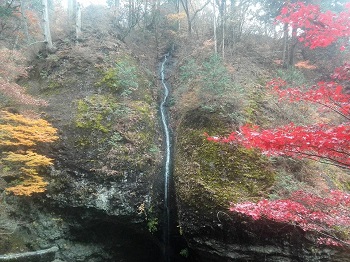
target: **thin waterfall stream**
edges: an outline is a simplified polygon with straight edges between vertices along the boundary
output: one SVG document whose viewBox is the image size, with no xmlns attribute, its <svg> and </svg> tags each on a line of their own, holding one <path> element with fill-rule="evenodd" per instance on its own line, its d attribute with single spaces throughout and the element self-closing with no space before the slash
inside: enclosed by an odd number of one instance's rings
<svg viewBox="0 0 350 262">
<path fill-rule="evenodd" d="M 164 227 L 163 226 L 164 255 L 165 261 L 170 261 L 170 256 L 169 252 L 170 244 L 170 208 L 169 201 L 170 193 L 169 188 L 171 171 L 170 173 L 171 166 L 170 168 L 171 162 L 171 152 L 170 133 L 167 116 L 166 115 L 166 109 L 165 105 L 167 101 L 169 94 L 169 89 L 166 83 L 165 78 L 165 66 L 169 57 L 169 53 L 164 55 L 164 59 L 162 63 L 160 72 L 161 76 L 161 80 L 164 92 L 162 101 L 160 105 L 161 120 L 163 128 L 165 139 L 165 156 L 164 179 L 164 208 L 165 212 Z"/>
</svg>

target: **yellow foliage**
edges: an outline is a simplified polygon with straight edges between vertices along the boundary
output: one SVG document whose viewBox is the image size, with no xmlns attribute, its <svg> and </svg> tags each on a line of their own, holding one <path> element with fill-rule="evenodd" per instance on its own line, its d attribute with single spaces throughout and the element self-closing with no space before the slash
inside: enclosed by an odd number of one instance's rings
<svg viewBox="0 0 350 262">
<path fill-rule="evenodd" d="M 43 178 L 37 175 L 31 175 L 30 177 L 20 184 L 12 187 L 6 188 L 6 192 L 11 192 L 15 195 L 20 195 L 29 196 L 33 194 L 34 193 L 38 193 L 45 192 L 48 183 L 43 180 Z"/>
<path fill-rule="evenodd" d="M 57 133 L 55 128 L 51 126 L 48 122 L 42 119 L 31 119 L 19 114 L 14 114 L 4 111 L 0 111 L 0 149 L 8 151 L 3 153 L 2 161 L 10 164 L 12 170 L 18 170 L 16 175 L 22 181 L 17 185 L 6 188 L 6 192 L 11 192 L 16 195 L 30 196 L 34 193 L 44 192 L 48 183 L 39 175 L 40 167 L 44 167 L 52 165 L 53 160 L 43 155 L 34 152 L 34 147 L 39 143 L 43 143 L 52 142 L 58 139 Z"/>
<path fill-rule="evenodd" d="M 22 115 L 9 113 L 9 112 L 2 111 L 0 114 L 0 146 L 33 146 L 40 142 L 52 142 L 58 139 L 56 135 L 56 129 L 53 127 L 46 121 L 42 119 L 33 119 L 27 118 Z"/>
<path fill-rule="evenodd" d="M 19 162 L 29 167 L 33 167 L 46 166 L 52 165 L 52 161 L 54 160 L 44 156 L 31 151 L 28 151 L 23 154 L 19 153 L 8 152 L 7 157 L 3 158 L 3 160 L 11 162 Z"/>
<path fill-rule="evenodd" d="M 169 14 L 166 16 L 168 20 L 173 21 L 178 21 L 182 20 L 186 18 L 186 14 L 185 12 L 181 12 L 179 13 L 175 13 Z"/>
<path fill-rule="evenodd" d="M 29 168 L 21 167 L 20 170 L 25 174 L 29 176 L 33 176 L 38 175 L 38 174 L 37 170 L 33 169 L 34 168 Z"/>
</svg>

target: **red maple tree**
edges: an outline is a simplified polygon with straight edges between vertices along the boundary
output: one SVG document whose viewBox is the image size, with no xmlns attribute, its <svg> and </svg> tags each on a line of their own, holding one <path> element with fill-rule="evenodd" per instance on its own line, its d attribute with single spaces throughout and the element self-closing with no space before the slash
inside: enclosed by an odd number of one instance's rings
<svg viewBox="0 0 350 262">
<path fill-rule="evenodd" d="M 227 138 L 209 137 L 208 140 L 227 143 L 232 142 L 237 142 L 248 148 L 259 148 L 265 155 L 281 155 L 295 157 L 304 157 L 331 161 L 335 164 L 343 167 L 350 168 L 350 121 L 350 102 L 350 95 L 343 92 L 343 87 L 335 82 L 320 82 L 316 85 L 308 89 L 303 89 L 302 87 L 290 88 L 284 88 L 287 83 L 281 79 L 274 79 L 267 85 L 273 92 L 279 96 L 280 100 L 286 100 L 290 102 L 294 102 L 305 101 L 317 104 L 327 110 L 333 111 L 341 116 L 346 121 L 339 125 L 331 125 L 320 123 L 307 126 L 297 126 L 293 123 L 278 128 L 261 130 L 256 126 L 248 124 L 241 127 L 239 132 L 233 132 Z"/>
<path fill-rule="evenodd" d="M 262 130 L 257 126 L 247 124 L 240 127 L 239 131 L 233 132 L 227 137 L 206 137 L 211 141 L 227 143 L 237 143 L 249 148 L 258 148 L 265 154 L 324 160 L 333 164 L 350 169 L 350 94 L 346 92 L 342 84 L 350 80 L 350 64 L 346 62 L 343 66 L 336 68 L 329 82 L 320 82 L 311 87 L 288 87 L 288 83 L 281 79 L 274 79 L 267 84 L 268 89 L 278 96 L 280 100 L 291 102 L 307 102 L 320 106 L 324 112 L 331 111 L 337 113 L 342 120 L 338 120 L 338 124 L 330 124 L 318 123 L 306 126 L 298 126 L 293 123 L 280 127 Z M 348 237 L 338 237 L 339 232 L 349 232 L 350 224 L 350 195 L 340 191 L 330 191 L 323 197 L 301 191 L 295 191 L 288 199 L 272 200 L 262 200 L 256 203 L 251 202 L 232 204 L 230 210 L 256 220 L 266 219 L 275 222 L 292 224 L 306 231 L 311 231 L 318 234 L 317 243 L 322 244 L 339 246 L 350 245 Z M 277 19 L 278 21 L 289 24 L 294 28 L 299 28 L 298 39 L 311 49 L 328 46 L 336 42 L 342 42 L 341 50 L 345 50 L 350 34 L 350 3 L 345 5 L 345 10 L 339 13 L 334 13 L 330 11 L 322 12 L 319 6 L 299 2 L 285 5 Z"/>
<path fill-rule="evenodd" d="M 288 24 L 292 27 L 299 29 L 298 36 L 299 40 L 312 49 L 319 47 L 325 47 L 339 40 L 350 36 L 350 27 L 348 26 L 350 23 L 350 3 L 348 3 L 344 6 L 345 10 L 339 13 L 337 13 L 330 11 L 322 12 L 320 6 L 311 4 L 306 4 L 302 2 L 297 2 L 288 4 L 282 8 L 280 14 L 276 19 L 281 22 Z M 343 45 L 341 49 L 346 48 Z"/>
<path fill-rule="evenodd" d="M 255 220 L 261 220 L 265 219 L 274 221 L 280 223 L 288 223 L 299 227 L 305 232 L 318 232 L 317 243 L 335 246 L 339 246 L 350 245 L 350 241 L 341 239 L 335 235 L 349 231 L 350 221 L 350 195 L 338 190 L 333 190 L 329 192 L 325 192 L 326 197 L 320 197 L 314 194 L 301 191 L 296 191 L 291 195 L 290 199 L 270 200 L 264 199 L 256 203 L 248 202 L 231 205 L 230 211 L 245 215 Z"/>
<path fill-rule="evenodd" d="M 332 125 L 320 123 L 307 126 L 297 126 L 293 123 L 278 128 L 261 130 L 258 126 L 254 126 L 249 124 L 240 127 L 240 131 L 231 133 L 228 137 L 223 138 L 215 137 L 208 137 L 208 140 L 227 143 L 232 142 L 237 142 L 248 148 L 259 148 L 265 155 L 281 155 L 295 157 L 304 157 L 331 161 L 335 164 L 343 167 L 350 168 L 350 94 L 345 93 L 343 87 L 336 82 L 320 82 L 310 88 L 297 87 L 291 88 L 286 88 L 287 83 L 281 79 L 274 79 L 267 84 L 267 87 L 278 96 L 280 100 L 291 102 L 297 102 L 304 101 L 316 104 L 327 110 L 335 112 L 345 120 L 341 125 Z M 349 64 L 345 64 L 344 66 L 337 68 L 332 76 L 335 79 L 347 80 L 348 74 L 347 68 Z"/>
</svg>

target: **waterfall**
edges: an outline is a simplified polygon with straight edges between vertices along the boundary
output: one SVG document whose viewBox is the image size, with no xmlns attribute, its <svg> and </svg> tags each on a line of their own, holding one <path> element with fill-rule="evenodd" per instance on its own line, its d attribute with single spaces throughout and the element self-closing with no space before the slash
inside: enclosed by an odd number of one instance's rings
<svg viewBox="0 0 350 262">
<path fill-rule="evenodd" d="M 164 243 L 165 247 L 164 252 L 165 262 L 170 260 L 169 254 L 170 236 L 169 237 L 170 231 L 170 220 L 169 191 L 169 184 L 171 172 L 170 169 L 171 151 L 170 134 L 167 117 L 166 116 L 166 112 L 165 105 L 169 94 L 169 90 L 166 83 L 165 78 L 165 65 L 170 54 L 168 53 L 164 55 L 164 59 L 161 65 L 161 80 L 164 92 L 163 98 L 160 107 L 161 119 L 163 127 L 165 139 L 165 150 L 166 148 L 165 157 L 164 182 L 164 205 L 165 211 L 164 232 Z"/>
</svg>

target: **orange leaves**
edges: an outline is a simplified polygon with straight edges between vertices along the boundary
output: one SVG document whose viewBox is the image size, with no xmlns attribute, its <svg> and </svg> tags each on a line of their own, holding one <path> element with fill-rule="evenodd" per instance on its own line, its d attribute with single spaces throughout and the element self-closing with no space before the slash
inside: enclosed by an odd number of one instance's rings
<svg viewBox="0 0 350 262">
<path fill-rule="evenodd" d="M 26 166 L 33 168 L 34 167 L 44 166 L 48 166 L 52 165 L 52 163 L 53 159 L 48 158 L 42 155 L 36 153 L 32 151 L 28 151 L 24 153 L 14 153 L 12 152 L 8 153 L 7 157 L 3 158 L 4 161 L 13 162 L 17 162 L 22 163 Z"/>
<path fill-rule="evenodd" d="M 26 18 L 27 18 L 29 30 L 30 34 L 36 37 L 41 37 L 40 19 L 39 15 L 33 11 L 31 10 L 26 10 L 25 13 Z"/>
<path fill-rule="evenodd" d="M 34 148 L 40 143 L 49 143 L 59 139 L 56 135 L 56 129 L 43 119 L 34 119 L 25 117 L 19 114 L 14 114 L 4 111 L 0 111 L 0 152 L 2 152 L 0 165 L 10 169 L 12 175 L 13 173 L 17 181 L 22 181 L 18 184 L 8 188 L 6 190 L 16 195 L 23 195 L 28 196 L 34 193 L 44 192 L 47 184 L 39 174 L 43 167 L 51 165 L 53 160 L 44 156 L 34 152 Z M 18 51 L 2 48 L 0 51 L 0 92 L 21 104 L 34 105 L 46 105 L 47 103 L 43 100 L 34 98 L 26 93 L 24 88 L 20 86 L 15 82 L 18 78 L 27 76 L 27 68 L 25 65 L 26 60 Z"/>
<path fill-rule="evenodd" d="M 6 191 L 11 192 L 16 195 L 20 195 L 29 196 L 33 194 L 34 193 L 40 193 L 45 192 L 48 183 L 44 181 L 42 177 L 35 175 L 31 176 L 30 177 L 30 178 L 26 180 L 21 184 L 16 186 L 7 188 Z"/>
<path fill-rule="evenodd" d="M 166 16 L 168 20 L 173 21 L 178 21 L 186 19 L 186 14 L 185 12 L 182 12 L 178 13 L 173 13 L 169 14 Z"/>
<path fill-rule="evenodd" d="M 0 114 L 0 146 L 33 146 L 40 142 L 52 142 L 58 139 L 56 135 L 56 129 L 51 126 L 48 122 L 42 119 L 30 119 L 23 116 L 19 115 L 12 114 L 8 112 L 2 111 Z"/>
<path fill-rule="evenodd" d="M 7 188 L 6 190 L 16 195 L 22 195 L 29 196 L 34 193 L 44 192 L 48 183 L 38 174 L 42 167 L 46 167 L 52 165 L 53 160 L 43 155 L 34 152 L 34 147 L 38 145 L 38 143 L 48 143 L 53 142 L 59 138 L 56 135 L 56 129 L 49 124 L 46 120 L 40 119 L 31 119 L 18 114 L 14 114 L 4 111 L 0 111 L 0 147 L 12 151 L 4 152 L 2 158 L 2 164 L 6 164 L 8 166 L 15 172 L 15 176 L 21 181 L 18 185 Z M 18 147 L 22 149 L 21 151 Z"/>
<path fill-rule="evenodd" d="M 310 61 L 308 60 L 304 61 L 301 61 L 295 64 L 295 67 L 299 68 L 310 69 L 314 69 L 318 68 L 314 65 L 310 64 Z"/>
</svg>

